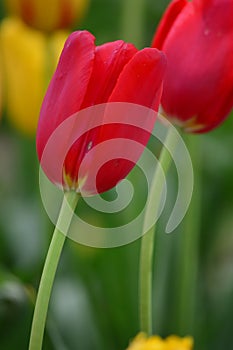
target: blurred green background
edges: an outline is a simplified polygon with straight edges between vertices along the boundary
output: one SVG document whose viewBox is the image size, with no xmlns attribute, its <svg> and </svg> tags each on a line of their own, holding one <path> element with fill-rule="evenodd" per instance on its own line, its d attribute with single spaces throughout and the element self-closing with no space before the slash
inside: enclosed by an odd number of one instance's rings
<svg viewBox="0 0 233 350">
<path fill-rule="evenodd" d="M 223 125 L 207 135 L 184 136 L 193 158 L 196 186 L 194 190 L 194 201 L 186 218 L 173 234 L 167 235 L 163 233 L 175 194 L 175 169 L 171 169 L 168 178 L 170 193 L 167 200 L 165 213 L 158 224 L 155 247 L 153 305 L 154 325 L 154 332 L 163 336 L 176 333 L 181 336 L 192 335 L 195 340 L 195 349 L 204 350 L 232 349 L 233 299 L 233 166 L 232 158 L 233 142 L 233 120 L 229 117 Z M 6 90 L 1 98 L 0 151 L 0 350 L 27 349 L 31 323 L 37 288 L 53 228 L 41 203 L 38 180 L 38 163 L 35 148 L 35 132 L 23 132 L 20 127 L 16 127 L 15 117 L 10 118 L 10 102 L 6 102 Z M 139 330 L 138 311 L 138 265 L 140 246 L 140 240 L 126 246 L 112 249 L 96 249 L 82 246 L 70 241 L 66 242 L 55 281 L 49 312 L 44 344 L 44 350 L 124 350 Z M 155 29 L 168 1 L 96 0 L 92 0 L 84 18 L 72 28 L 87 29 L 97 37 L 97 44 L 122 38 L 131 41 L 140 47 L 149 46 Z M 130 177 L 135 184 L 136 192 L 132 211 L 136 211 L 145 197 L 145 186 L 141 186 L 140 173 L 136 168 Z M 91 220 L 99 220 L 113 224 L 118 218 L 101 217 L 86 213 L 93 216 Z M 8 15 L 1 1 L 0 13 L 2 22 Z M 5 80 L 4 63 L 1 70 L 3 87 L 7 84 Z M 45 79 L 45 87 L 51 75 L 52 67 Z M 45 53 L 50 67 L 50 51 Z M 195 209 L 196 203 L 200 204 L 199 212 Z M 37 84 L 32 85 L 29 89 L 37 89 Z M 30 96 L 27 96 L 25 103 L 30 103 Z M 150 146 L 156 151 L 152 140 Z M 35 113 L 35 122 L 39 116 Z M 114 190 L 109 196 L 114 196 Z"/>
</svg>

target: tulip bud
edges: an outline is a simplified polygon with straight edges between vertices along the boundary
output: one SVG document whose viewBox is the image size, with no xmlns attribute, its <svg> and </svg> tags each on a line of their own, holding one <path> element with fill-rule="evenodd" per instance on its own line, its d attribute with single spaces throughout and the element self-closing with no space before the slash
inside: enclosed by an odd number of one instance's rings
<svg viewBox="0 0 233 350">
<path fill-rule="evenodd" d="M 132 115 L 127 115 L 126 111 L 117 113 L 121 118 L 120 123 L 103 125 L 103 122 L 91 127 L 99 116 L 107 119 L 110 115 L 100 114 L 98 108 L 87 109 L 86 113 L 77 113 L 91 106 L 121 102 L 139 105 L 158 110 L 162 88 L 162 81 L 166 64 L 165 56 L 156 49 L 149 48 L 139 51 L 132 45 L 119 40 L 96 47 L 94 43 L 95 38 L 87 30 L 72 33 L 65 45 L 56 71 L 51 81 L 42 105 L 37 133 L 37 149 L 40 162 L 43 157 L 43 153 L 50 138 L 59 129 L 61 134 L 54 146 L 54 150 L 50 150 L 51 156 L 43 168 L 50 180 L 57 184 L 64 185 L 68 189 L 79 191 L 81 187 L 88 194 L 101 193 L 113 187 L 128 174 L 134 164 L 126 159 L 110 160 L 98 174 L 95 184 L 91 179 L 91 175 L 95 172 L 95 165 L 99 157 L 93 156 L 80 176 L 79 169 L 83 159 L 88 153 L 103 142 L 108 140 L 121 139 L 121 143 L 114 147 L 123 148 L 123 139 L 131 139 L 141 143 L 145 146 L 150 136 L 149 132 L 144 132 L 143 127 L 137 128 L 132 125 L 127 124 L 127 119 L 137 117 Z M 63 141 L 65 145 L 74 130 L 74 126 L 82 131 L 86 124 L 89 130 L 83 133 L 74 143 L 67 154 L 62 168 L 51 175 L 48 168 L 56 162 L 56 152 L 58 148 L 62 149 Z M 155 122 L 154 115 L 147 118 L 142 113 L 141 118 L 141 126 L 147 126 L 152 131 Z M 58 128 L 61 124 L 66 125 L 71 116 L 77 114 L 77 118 L 72 122 L 70 131 L 64 126 L 63 130 Z M 61 180 L 59 172 L 62 173 L 63 179 Z"/>
<path fill-rule="evenodd" d="M 18 16 L 22 18 L 25 22 L 27 24 L 37 29 L 48 32 L 53 31 L 59 29 L 70 28 L 75 22 L 80 20 L 83 16 L 89 4 L 89 0 L 23 0 L 5 0 L 7 9 L 13 14 Z"/>
<path fill-rule="evenodd" d="M 28 135 L 35 135 L 40 108 L 46 88 L 48 82 L 55 68 L 63 44 L 65 40 L 66 34 L 60 32 L 50 38 L 48 43 L 46 37 L 40 32 L 27 27 L 24 23 L 17 19 L 9 18 L 2 22 L 0 29 L 2 56 L 6 100 L 5 102 L 7 114 L 12 124 L 20 131 Z M 48 47 L 50 49 L 48 54 Z"/>
<path fill-rule="evenodd" d="M 161 103 L 163 112 L 170 118 L 188 132 L 200 133 L 208 131 L 218 126 L 229 114 L 233 106 L 233 23 L 232 19 L 233 11 L 233 0 L 194 0 L 190 1 L 184 0 L 173 0 L 165 13 L 155 34 L 152 46 L 164 51 L 167 57 L 168 65 L 164 81 L 164 89 Z"/>
</svg>

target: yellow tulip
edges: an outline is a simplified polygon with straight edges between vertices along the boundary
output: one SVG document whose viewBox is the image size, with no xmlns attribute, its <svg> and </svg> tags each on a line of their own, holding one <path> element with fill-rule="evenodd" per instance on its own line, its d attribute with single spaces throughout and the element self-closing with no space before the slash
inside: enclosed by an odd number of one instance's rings
<svg viewBox="0 0 233 350">
<path fill-rule="evenodd" d="M 89 0 L 5 0 L 6 6 L 9 11 L 13 14 L 19 16 L 29 25 L 37 29 L 49 32 L 59 29 L 67 28 L 71 27 L 74 23 L 78 22 L 83 16 L 89 4 Z"/>
<path fill-rule="evenodd" d="M 0 28 L 1 45 L 3 66 L 5 94 L 5 102 L 7 115 L 14 126 L 21 131 L 29 135 L 34 135 L 36 131 L 37 123 L 40 109 L 44 94 L 48 83 L 56 66 L 58 58 L 68 33 L 61 32 L 57 33 L 48 39 L 40 32 L 27 27 L 23 22 L 18 19 L 12 18 L 8 18 L 3 21 Z"/>
<path fill-rule="evenodd" d="M 193 340 L 191 337 L 187 337 L 181 338 L 177 336 L 174 335 L 164 339 L 158 336 L 153 336 L 148 338 L 142 333 L 140 333 L 131 343 L 127 350 L 192 350 L 193 348 Z"/>
</svg>

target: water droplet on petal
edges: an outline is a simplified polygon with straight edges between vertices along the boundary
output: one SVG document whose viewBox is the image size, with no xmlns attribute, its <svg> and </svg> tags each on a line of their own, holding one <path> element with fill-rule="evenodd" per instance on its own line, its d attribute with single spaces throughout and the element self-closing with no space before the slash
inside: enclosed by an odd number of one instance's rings
<svg viewBox="0 0 233 350">
<path fill-rule="evenodd" d="M 90 141 L 87 146 L 87 147 L 88 152 L 91 148 L 93 144 L 92 141 Z"/>
</svg>

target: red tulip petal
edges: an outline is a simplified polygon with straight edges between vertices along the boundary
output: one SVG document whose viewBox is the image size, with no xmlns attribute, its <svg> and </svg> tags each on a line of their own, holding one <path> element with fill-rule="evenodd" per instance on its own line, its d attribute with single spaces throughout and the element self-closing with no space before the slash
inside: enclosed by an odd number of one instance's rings
<svg viewBox="0 0 233 350">
<path fill-rule="evenodd" d="M 130 172 L 141 155 L 143 147 L 139 150 L 134 143 L 130 144 L 128 140 L 132 140 L 145 146 L 149 140 L 150 134 L 150 130 L 152 131 L 155 122 L 156 112 L 149 113 L 150 109 L 146 108 L 138 111 L 129 107 L 128 103 L 132 103 L 136 105 L 140 105 L 158 110 L 162 89 L 162 81 L 166 65 L 166 60 L 164 54 L 155 49 L 147 48 L 135 54 L 129 62 L 124 68 L 120 75 L 116 85 L 108 102 L 122 102 L 119 108 L 122 121 L 117 124 L 104 125 L 99 134 L 98 144 L 108 140 L 116 140 L 115 142 L 119 155 L 128 154 L 132 157 L 128 159 L 120 158 L 110 160 L 102 167 L 98 173 L 96 180 L 96 185 L 99 192 L 103 192 L 113 187 Z M 140 124 L 131 125 L 127 124 L 127 121 L 134 123 L 134 119 L 135 113 L 139 113 L 142 119 Z M 91 183 L 87 182 L 88 189 L 91 193 Z M 108 110 L 106 110 L 105 118 L 108 119 Z M 110 149 L 107 153 L 113 152 Z"/>
<path fill-rule="evenodd" d="M 114 187 L 122 180 L 126 177 L 136 164 L 140 157 L 142 153 L 143 147 L 139 149 L 135 146 L 138 142 L 144 146 L 146 146 L 151 134 L 142 128 L 136 126 L 124 124 L 123 125 L 123 121 L 121 124 L 112 124 L 106 125 L 102 128 L 101 133 L 101 142 L 108 140 L 116 140 L 114 148 L 117 149 L 119 155 L 118 158 L 114 158 L 105 163 L 99 171 L 96 178 L 96 186 L 99 193 L 104 192 Z M 136 142 L 131 144 L 128 141 L 129 139 Z M 107 154 L 112 152 L 108 150 Z M 153 113 L 154 117 L 157 114 Z M 133 115 L 131 115 L 131 116 L 133 120 Z"/>
<path fill-rule="evenodd" d="M 95 58 L 93 70 L 85 98 L 83 102 L 82 108 L 90 107 L 89 106 L 106 102 L 111 94 L 116 83 L 120 73 L 124 67 L 137 51 L 137 49 L 132 45 L 119 40 L 119 41 L 112 42 L 96 47 L 95 52 Z"/>
<path fill-rule="evenodd" d="M 166 59 L 164 54 L 156 49 L 149 48 L 145 48 L 134 55 L 134 56 L 125 67 L 120 75 L 112 94 L 110 97 L 109 102 L 125 102 L 143 106 L 149 108 L 147 111 L 145 108 L 145 115 L 142 115 L 142 120 L 141 125 L 137 125 L 138 129 L 136 132 L 135 127 L 126 125 L 127 115 L 127 107 L 125 115 L 122 115 L 122 123 L 108 132 L 108 138 L 114 138 L 119 137 L 119 133 L 121 133 L 120 137 L 125 138 L 138 139 L 139 142 L 145 145 L 149 141 L 150 133 L 153 129 L 156 115 L 155 113 L 149 113 L 150 108 L 154 110 L 154 111 L 158 111 L 162 90 L 162 84 L 166 66 Z M 104 130 L 100 138 L 104 138 Z"/>
<path fill-rule="evenodd" d="M 109 99 L 109 102 L 127 102 L 141 105 L 158 110 L 161 94 L 161 88 L 166 66 L 166 59 L 164 54 L 156 49 L 146 48 L 135 54 L 129 62 L 124 68 L 120 75 L 116 85 Z"/>
<path fill-rule="evenodd" d="M 165 12 L 161 21 L 157 29 L 154 37 L 152 43 L 152 47 L 158 48 L 158 49 L 162 50 L 165 40 L 169 32 L 172 28 L 173 24 L 184 7 L 188 4 L 188 0 L 173 0 L 170 4 Z"/>
<path fill-rule="evenodd" d="M 40 160 L 45 146 L 53 131 L 67 118 L 79 110 L 82 104 L 92 72 L 94 59 L 94 52 L 95 48 L 94 43 L 95 37 L 87 31 L 78 31 L 70 35 L 66 42 L 59 61 L 58 66 L 51 81 L 42 105 L 37 134 L 37 149 Z"/>
</svg>

